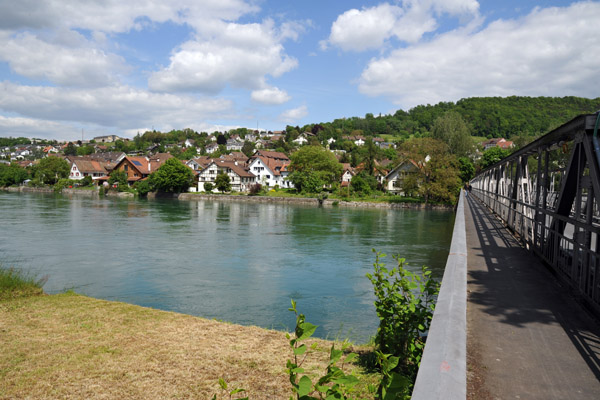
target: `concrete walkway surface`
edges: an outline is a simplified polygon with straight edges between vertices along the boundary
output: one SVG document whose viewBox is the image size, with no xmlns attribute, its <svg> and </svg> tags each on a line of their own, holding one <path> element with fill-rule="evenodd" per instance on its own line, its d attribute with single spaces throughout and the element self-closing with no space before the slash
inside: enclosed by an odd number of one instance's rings
<svg viewBox="0 0 600 400">
<path fill-rule="evenodd" d="M 480 394 L 470 394 L 470 398 L 513 399 L 600 399 L 600 326 L 574 298 L 569 289 L 560 283 L 535 255 L 523 248 L 488 209 L 470 195 L 465 204 L 466 233 L 468 257 L 467 345 L 471 368 L 477 368 L 470 375 L 474 374 L 480 378 Z"/>
</svg>

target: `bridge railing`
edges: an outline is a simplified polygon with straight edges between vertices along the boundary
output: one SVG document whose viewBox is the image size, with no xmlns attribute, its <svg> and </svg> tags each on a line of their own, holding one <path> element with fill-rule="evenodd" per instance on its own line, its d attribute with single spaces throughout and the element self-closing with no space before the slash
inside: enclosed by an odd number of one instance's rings
<svg viewBox="0 0 600 400">
<path fill-rule="evenodd" d="M 600 170 L 594 136 L 600 117 L 596 114 L 579 116 L 481 172 L 472 180 L 473 194 L 502 219 L 506 226 L 513 231 L 530 250 L 543 259 L 558 276 L 567 283 L 589 304 L 591 309 L 600 315 L 600 258 L 598 254 L 600 247 Z"/>
<path fill-rule="evenodd" d="M 450 250 L 424 352 L 412 395 L 412 400 L 433 400 L 437 399 L 460 400 L 466 399 L 466 305 L 467 283 L 467 253 L 464 208 L 464 195 L 461 194 L 458 204 Z"/>
</svg>

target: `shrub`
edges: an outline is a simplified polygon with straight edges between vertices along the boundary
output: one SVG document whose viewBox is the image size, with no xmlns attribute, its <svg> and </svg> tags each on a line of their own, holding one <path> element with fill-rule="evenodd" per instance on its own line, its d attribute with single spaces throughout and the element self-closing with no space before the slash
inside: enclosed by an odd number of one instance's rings
<svg viewBox="0 0 600 400">
<path fill-rule="evenodd" d="M 134 187 L 137 191 L 140 196 L 146 196 L 150 191 L 151 193 L 152 189 L 150 182 L 147 180 L 140 180 L 142 181 L 137 181 L 134 185 Z"/>
<path fill-rule="evenodd" d="M 86 176 L 80 181 L 80 185 L 83 186 L 91 186 L 93 183 L 93 179 L 90 175 Z"/>
<path fill-rule="evenodd" d="M 382 355 L 389 355 L 398 358 L 397 363 L 392 369 L 393 372 L 407 379 L 411 387 L 416 377 L 424 347 L 423 336 L 428 332 L 434 309 L 434 301 L 439 290 L 439 283 L 431 278 L 431 271 L 423 265 L 421 274 L 414 273 L 405 268 L 405 259 L 394 257 L 397 262 L 397 266 L 388 270 L 380 260 L 386 254 L 376 253 L 376 259 L 373 274 L 366 274 L 373 285 L 376 298 L 375 305 L 380 322 L 375 341 Z M 390 375 L 391 381 L 398 378 L 394 375 Z M 409 394 L 410 387 L 405 388 Z"/>
<path fill-rule="evenodd" d="M 255 183 L 249 187 L 249 195 L 253 195 L 252 196 L 260 194 L 262 191 L 262 185 L 258 183 Z"/>
<path fill-rule="evenodd" d="M 204 188 L 205 192 L 210 193 L 214 189 L 214 185 L 210 182 L 206 182 L 208 183 L 204 183 Z"/>
</svg>

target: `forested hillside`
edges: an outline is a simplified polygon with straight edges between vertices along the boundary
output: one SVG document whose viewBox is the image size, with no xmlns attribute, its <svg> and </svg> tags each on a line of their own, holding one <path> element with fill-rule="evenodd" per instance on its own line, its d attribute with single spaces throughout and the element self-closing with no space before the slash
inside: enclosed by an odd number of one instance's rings
<svg viewBox="0 0 600 400">
<path fill-rule="evenodd" d="M 390 135 L 401 138 L 407 138 L 411 136 L 421 136 L 430 131 L 436 118 L 449 111 L 455 111 L 461 115 L 470 128 L 472 136 L 491 137 L 535 136 L 545 133 L 580 114 L 593 113 L 600 109 L 600 98 L 590 99 L 575 97 L 525 97 L 513 96 L 504 98 L 498 97 L 468 98 L 454 102 L 442 102 L 435 105 L 419 105 L 407 111 L 399 110 L 392 115 L 375 116 L 368 114 L 363 118 L 356 117 L 343 119 L 337 119 L 330 123 L 307 126 L 303 129 L 322 130 L 328 136 L 334 136 L 341 133 L 346 134 L 353 131 L 361 131 L 365 136 Z"/>
</svg>

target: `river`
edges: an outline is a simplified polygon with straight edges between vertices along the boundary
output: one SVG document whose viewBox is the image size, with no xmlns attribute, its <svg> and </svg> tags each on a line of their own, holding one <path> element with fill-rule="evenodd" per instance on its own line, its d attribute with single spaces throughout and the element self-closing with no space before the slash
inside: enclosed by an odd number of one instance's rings
<svg viewBox="0 0 600 400">
<path fill-rule="evenodd" d="M 375 333 L 378 325 L 371 284 L 364 274 L 371 272 L 374 259 L 373 248 L 388 254 L 387 261 L 393 264 L 392 254 L 402 255 L 415 270 L 424 264 L 432 268 L 436 277 L 441 278 L 449 249 L 454 219 L 453 212 L 434 210 L 427 211 L 303 206 L 298 205 L 237 202 L 68 198 L 60 195 L 0 192 L 0 264 L 5 267 L 13 266 L 49 278 L 43 289 L 50 294 L 70 289 L 85 295 L 248 325 L 292 330 L 295 317 L 287 310 L 291 298 L 297 301 L 299 311 L 306 315 L 306 320 L 320 326 L 314 335 L 332 340 L 348 338 L 359 343 L 367 342 Z"/>
</svg>

